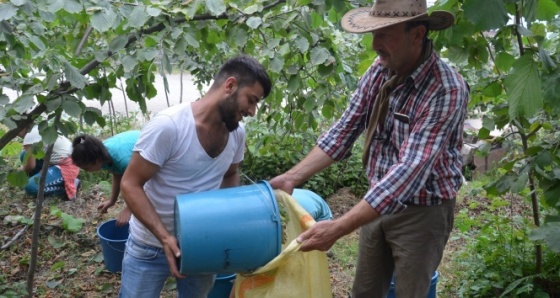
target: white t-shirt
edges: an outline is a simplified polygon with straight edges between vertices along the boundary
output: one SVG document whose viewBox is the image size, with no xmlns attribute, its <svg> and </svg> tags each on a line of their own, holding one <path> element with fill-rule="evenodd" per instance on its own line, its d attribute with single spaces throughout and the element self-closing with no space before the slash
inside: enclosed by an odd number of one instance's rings
<svg viewBox="0 0 560 298">
<path fill-rule="evenodd" d="M 242 126 L 229 134 L 227 145 L 218 157 L 210 158 L 200 143 L 197 135 L 195 122 L 190 103 L 184 103 L 169 108 L 159 113 L 143 127 L 141 134 L 134 148 L 144 159 L 159 166 L 159 171 L 143 186 L 148 198 L 153 205 L 157 213 L 169 232 L 174 236 L 174 203 L 177 195 L 216 189 L 220 187 L 224 175 L 232 164 L 239 163 L 243 160 L 245 141 L 245 131 Z M 130 224 L 130 234 L 137 240 L 149 246 L 161 247 L 159 240 L 138 220 L 133 215 Z"/>
<path fill-rule="evenodd" d="M 70 140 L 63 136 L 58 136 L 58 137 L 54 144 L 53 151 L 51 157 L 50 164 L 56 164 L 62 160 L 70 156 L 72 152 L 72 144 Z M 34 126 L 31 131 L 26 134 L 23 139 L 23 144 L 24 146 L 28 145 L 32 145 L 41 141 L 42 139 L 40 135 L 38 130 L 38 126 Z M 47 146 L 42 149 L 46 152 Z"/>
</svg>

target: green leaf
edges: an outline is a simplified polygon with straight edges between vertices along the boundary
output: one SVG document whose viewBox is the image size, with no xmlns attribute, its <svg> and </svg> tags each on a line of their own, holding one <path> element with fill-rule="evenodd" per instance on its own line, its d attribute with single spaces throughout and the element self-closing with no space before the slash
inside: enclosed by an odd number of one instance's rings
<svg viewBox="0 0 560 298">
<path fill-rule="evenodd" d="M 305 54 L 308 50 L 310 45 L 308 40 L 306 38 L 299 36 L 295 41 L 296 48 L 301 52 L 299 53 Z"/>
<path fill-rule="evenodd" d="M 62 283 L 62 281 L 58 281 L 50 280 L 52 281 L 47 281 L 46 284 L 48 288 L 53 289 L 55 288 Z"/>
<path fill-rule="evenodd" d="M 64 10 L 65 10 L 70 13 L 77 13 L 81 12 L 84 8 L 82 4 L 76 0 L 67 0 L 63 1 L 65 2 Z"/>
<path fill-rule="evenodd" d="M 65 243 L 63 242 L 58 242 L 55 238 L 50 235 L 49 235 L 47 239 L 49 243 L 53 248 L 57 249 L 63 247 Z M 62 262 L 63 264 L 65 263 L 63 262 Z M 51 269 L 52 271 L 52 268 Z"/>
<path fill-rule="evenodd" d="M 560 74 L 557 72 L 553 72 L 549 73 L 542 73 L 544 90 L 545 100 L 546 103 L 554 108 L 557 113 L 560 113 L 560 101 L 557 99 L 560 98 Z"/>
<path fill-rule="evenodd" d="M 333 117 L 334 111 L 333 106 L 326 104 L 322 106 L 321 113 L 324 117 L 329 118 Z"/>
<path fill-rule="evenodd" d="M 22 144 L 19 142 L 9 142 L 0 152 L 0 156 L 5 156 L 3 157 L 10 156 L 18 156 L 22 150 L 23 148 Z M 1 162 L 4 160 L 0 159 L 0 166 L 2 166 Z"/>
<path fill-rule="evenodd" d="M 150 17 L 156 17 L 160 15 L 162 11 L 161 10 L 161 9 L 153 7 L 147 7 L 146 11 Z"/>
<path fill-rule="evenodd" d="M 502 94 L 503 88 L 502 90 L 502 86 L 499 81 L 494 81 L 484 88 L 482 92 L 484 96 L 491 97 L 496 97 Z"/>
<path fill-rule="evenodd" d="M 13 5 L 18 6 L 18 7 L 23 5 L 27 3 L 27 0 L 10 0 L 9 3 L 10 1 Z"/>
<path fill-rule="evenodd" d="M 128 37 L 121 35 L 111 40 L 111 41 L 109 45 L 109 50 L 113 52 L 116 52 L 124 48 L 128 42 Z"/>
<path fill-rule="evenodd" d="M 329 51 L 325 48 L 320 46 L 312 49 L 310 55 L 311 64 L 313 65 L 317 65 L 325 63 L 330 56 L 330 55 Z"/>
<path fill-rule="evenodd" d="M 150 61 L 157 57 L 160 51 L 156 48 L 147 48 L 142 51 L 144 59 L 148 61 Z M 125 57 L 133 57 L 128 55 Z"/>
<path fill-rule="evenodd" d="M 80 105 L 75 101 L 71 100 L 65 100 L 62 106 L 65 113 L 66 112 L 70 116 L 78 118 L 82 113 L 82 109 Z"/>
<path fill-rule="evenodd" d="M 167 73 L 171 73 L 173 69 L 172 70 L 171 62 L 167 53 L 164 53 L 161 57 L 161 65 L 163 68 Z"/>
<path fill-rule="evenodd" d="M 145 7 L 143 6 L 136 6 L 129 17 L 128 22 L 129 25 L 134 28 L 141 28 L 146 22 L 149 18 L 150 17 L 146 11 Z"/>
<path fill-rule="evenodd" d="M 17 99 L 13 104 L 12 106 L 15 111 L 21 114 L 27 111 L 32 108 L 35 104 L 33 97 L 28 95 L 23 95 Z"/>
<path fill-rule="evenodd" d="M 560 233 L 557 231 L 560 231 L 560 222 L 549 222 L 551 223 L 546 223 L 540 227 L 532 231 L 529 235 L 529 239 L 534 241 L 543 240 L 547 243 L 548 247 L 557 253 L 560 253 Z"/>
<path fill-rule="evenodd" d="M 59 269 L 63 269 L 65 265 L 65 262 L 64 261 L 60 261 L 58 262 L 57 262 L 52 265 L 50 270 L 53 271 L 55 271 Z"/>
<path fill-rule="evenodd" d="M 324 16 L 315 12 L 312 12 L 311 15 L 312 22 L 311 24 L 312 28 L 318 29 L 319 28 L 323 25 L 324 21 Z"/>
<path fill-rule="evenodd" d="M 543 96 L 541 88 L 541 82 L 539 76 L 537 63 L 532 58 L 532 54 L 526 54 L 517 60 L 513 65 L 512 71 L 504 81 L 506 87 L 508 92 L 509 113 L 511 120 L 519 116 L 530 117 L 536 112 L 542 109 L 543 103 Z"/>
<path fill-rule="evenodd" d="M 262 11 L 263 7 L 262 4 L 258 3 L 249 6 L 244 9 L 243 12 L 248 15 L 254 14 L 254 13 Z"/>
<path fill-rule="evenodd" d="M 193 47 L 197 49 L 200 45 L 198 39 L 194 33 L 190 32 L 186 32 L 184 35 L 184 37 L 187 43 L 188 44 Z"/>
<path fill-rule="evenodd" d="M 9 103 L 10 102 L 10 98 L 6 95 L 2 94 L 0 94 L 0 105 L 4 106 L 5 105 Z"/>
<path fill-rule="evenodd" d="M 103 255 L 100 251 L 100 253 L 96 255 L 93 259 L 94 262 L 99 263 L 103 262 L 104 260 Z"/>
<path fill-rule="evenodd" d="M 18 8 L 9 2 L 7 3 L 0 4 L 0 21 L 12 19 L 11 18 L 16 15 Z"/>
<path fill-rule="evenodd" d="M 100 32 L 104 32 L 110 29 L 113 25 L 116 19 L 116 15 L 112 10 L 108 9 L 103 9 L 99 11 L 97 11 L 92 15 L 91 19 L 91 23 L 92 27 Z"/>
<path fill-rule="evenodd" d="M 272 60 L 270 63 L 269 67 L 270 71 L 274 72 L 275 73 L 281 73 L 284 67 L 284 60 L 281 56 L 277 55 Z"/>
<path fill-rule="evenodd" d="M 287 88 L 289 92 L 293 93 L 300 88 L 301 84 L 301 79 L 296 75 L 292 75 L 289 79 Z"/>
<path fill-rule="evenodd" d="M 42 52 L 46 50 L 46 47 L 42 40 L 38 37 L 34 35 L 33 35 L 29 37 L 29 40 Z"/>
<path fill-rule="evenodd" d="M 465 0 L 463 7 L 465 17 L 472 23 L 475 25 L 478 30 L 485 31 L 502 27 L 502 26 L 506 25 L 509 19 L 507 11 L 502 0 Z"/>
<path fill-rule="evenodd" d="M 223 0 L 207 0 L 206 3 L 206 7 L 209 12 L 213 15 L 217 16 L 222 14 L 225 12 L 226 8 L 225 4 Z"/>
<path fill-rule="evenodd" d="M 62 99 L 60 96 L 52 99 L 50 99 L 45 102 L 44 103 L 47 108 L 47 111 L 53 111 L 57 109 L 61 104 L 62 103 Z"/>
<path fill-rule="evenodd" d="M 101 289 L 102 292 L 109 293 L 113 292 L 113 285 L 110 283 L 103 283 Z"/>
<path fill-rule="evenodd" d="M 515 57 L 512 55 L 508 53 L 504 52 L 501 52 L 496 55 L 495 63 L 498 68 L 502 71 L 507 72 L 511 67 L 515 61 Z"/>
<path fill-rule="evenodd" d="M 248 37 L 247 32 L 244 30 L 239 29 L 234 32 L 233 37 L 235 41 L 235 43 L 238 47 L 242 47 L 246 45 Z"/>
<path fill-rule="evenodd" d="M 76 218 L 71 215 L 62 212 L 61 217 L 63 221 L 63 225 L 64 229 L 68 231 L 73 233 L 78 232 L 82 229 L 83 224 L 85 220 L 80 218 L 80 219 Z"/>
<path fill-rule="evenodd" d="M 96 122 L 96 118 L 97 118 L 94 112 L 90 111 L 85 111 L 87 112 L 84 112 L 83 118 L 87 125 L 91 126 Z"/>
<path fill-rule="evenodd" d="M 45 145 L 49 144 L 49 145 L 54 143 L 58 137 L 58 134 L 55 127 L 53 126 L 49 126 L 42 130 L 41 129 L 41 124 L 40 126 L 40 134 Z"/>
<path fill-rule="evenodd" d="M 560 203 L 560 185 L 556 183 L 556 185 L 550 187 L 544 191 L 544 195 L 546 204 L 551 207 L 556 207 L 556 208 L 560 207 L 560 206 L 557 205 Z M 558 182 L 554 180 L 553 180 L 553 182 Z"/>
<path fill-rule="evenodd" d="M 253 29 L 257 29 L 262 23 L 262 19 L 259 17 L 253 16 L 249 18 L 248 18 L 246 22 L 247 26 Z"/>
<path fill-rule="evenodd" d="M 48 0 L 47 3 L 47 11 L 52 12 L 50 13 L 55 13 L 60 10 L 64 8 L 65 4 L 65 0 Z"/>
<path fill-rule="evenodd" d="M 547 50 L 542 47 L 539 47 L 539 56 L 541 60 L 543 67 L 545 71 L 553 71 L 556 67 L 556 65 L 554 61 L 551 57 Z"/>
<path fill-rule="evenodd" d="M 132 71 L 136 66 L 138 64 L 138 60 L 134 57 L 129 55 L 126 55 L 122 60 L 122 62 L 121 62 L 125 71 L 128 72 Z"/>
<path fill-rule="evenodd" d="M 78 69 L 69 63 L 69 62 L 65 61 L 64 64 L 64 72 L 66 77 L 72 86 L 73 86 L 79 89 L 83 89 L 87 81 L 86 77 L 81 74 Z"/>
<path fill-rule="evenodd" d="M 28 178 L 27 174 L 23 171 L 14 171 L 9 173 L 8 172 L 7 178 L 8 182 L 13 185 L 17 187 L 24 187 L 28 182 Z"/>
<path fill-rule="evenodd" d="M 539 20 L 548 21 L 552 21 L 556 15 L 557 15 L 560 9 L 560 8 L 554 1 L 550 0 L 539 0 L 537 1 L 537 5 L 536 18 Z"/>
</svg>

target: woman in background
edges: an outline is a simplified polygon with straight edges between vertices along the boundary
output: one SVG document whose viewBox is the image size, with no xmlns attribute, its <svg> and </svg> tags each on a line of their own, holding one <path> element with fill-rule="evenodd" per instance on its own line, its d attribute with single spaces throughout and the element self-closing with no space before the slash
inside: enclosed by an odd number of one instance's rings
<svg viewBox="0 0 560 298">
<path fill-rule="evenodd" d="M 104 213 L 115 204 L 120 193 L 120 188 L 121 180 L 130 160 L 134 146 L 140 134 L 140 131 L 127 131 L 116 135 L 102 142 L 98 138 L 85 134 L 77 136 L 72 143 L 73 148 L 72 155 L 72 159 L 75 165 L 88 172 L 106 170 L 112 172 L 112 188 L 109 200 L 104 202 L 98 206 L 98 210 Z M 130 219 L 131 213 L 126 205 L 116 218 L 116 225 L 119 226 L 125 225 Z"/>
</svg>

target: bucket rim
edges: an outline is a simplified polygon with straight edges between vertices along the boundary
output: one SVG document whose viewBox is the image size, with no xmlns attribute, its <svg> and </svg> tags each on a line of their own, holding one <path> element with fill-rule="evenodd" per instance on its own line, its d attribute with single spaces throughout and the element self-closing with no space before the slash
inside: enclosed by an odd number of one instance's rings
<svg viewBox="0 0 560 298">
<path fill-rule="evenodd" d="M 110 239 L 102 235 L 101 236 L 100 230 L 102 227 L 114 222 L 116 222 L 116 219 L 112 219 L 101 223 L 97 228 L 96 230 L 98 237 L 105 241 L 118 242 L 125 242 L 129 239 L 128 238 L 127 236 L 125 239 Z M 126 228 L 127 230 L 129 226 L 128 222 L 127 224 L 121 227 L 117 227 L 117 228 L 122 229 Z"/>
<path fill-rule="evenodd" d="M 221 280 L 228 280 L 232 279 L 236 277 L 236 273 L 218 273 L 216 276 L 216 281 Z"/>
<path fill-rule="evenodd" d="M 265 180 L 259 180 L 257 183 L 263 184 L 267 190 L 272 204 L 273 210 L 272 209 L 275 219 L 279 222 L 276 226 L 277 233 L 276 235 L 277 243 L 278 241 L 277 247 L 277 251 L 276 255 L 280 255 L 282 248 L 282 225 L 281 221 L 280 212 L 275 194 L 269 182 Z"/>
</svg>

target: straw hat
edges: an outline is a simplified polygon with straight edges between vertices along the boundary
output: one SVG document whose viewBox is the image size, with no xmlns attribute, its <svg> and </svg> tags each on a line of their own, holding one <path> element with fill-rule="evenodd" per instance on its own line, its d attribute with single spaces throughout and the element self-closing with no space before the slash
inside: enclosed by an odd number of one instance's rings
<svg viewBox="0 0 560 298">
<path fill-rule="evenodd" d="M 341 22 L 342 27 L 347 31 L 353 33 L 362 33 L 369 32 L 403 22 L 418 21 L 428 21 L 430 30 L 442 30 L 451 26 L 454 22 L 454 17 L 450 12 L 444 11 L 434 11 L 428 16 L 427 9 L 426 0 L 377 0 L 371 8 L 366 7 L 353 9 L 344 15 Z"/>
</svg>

